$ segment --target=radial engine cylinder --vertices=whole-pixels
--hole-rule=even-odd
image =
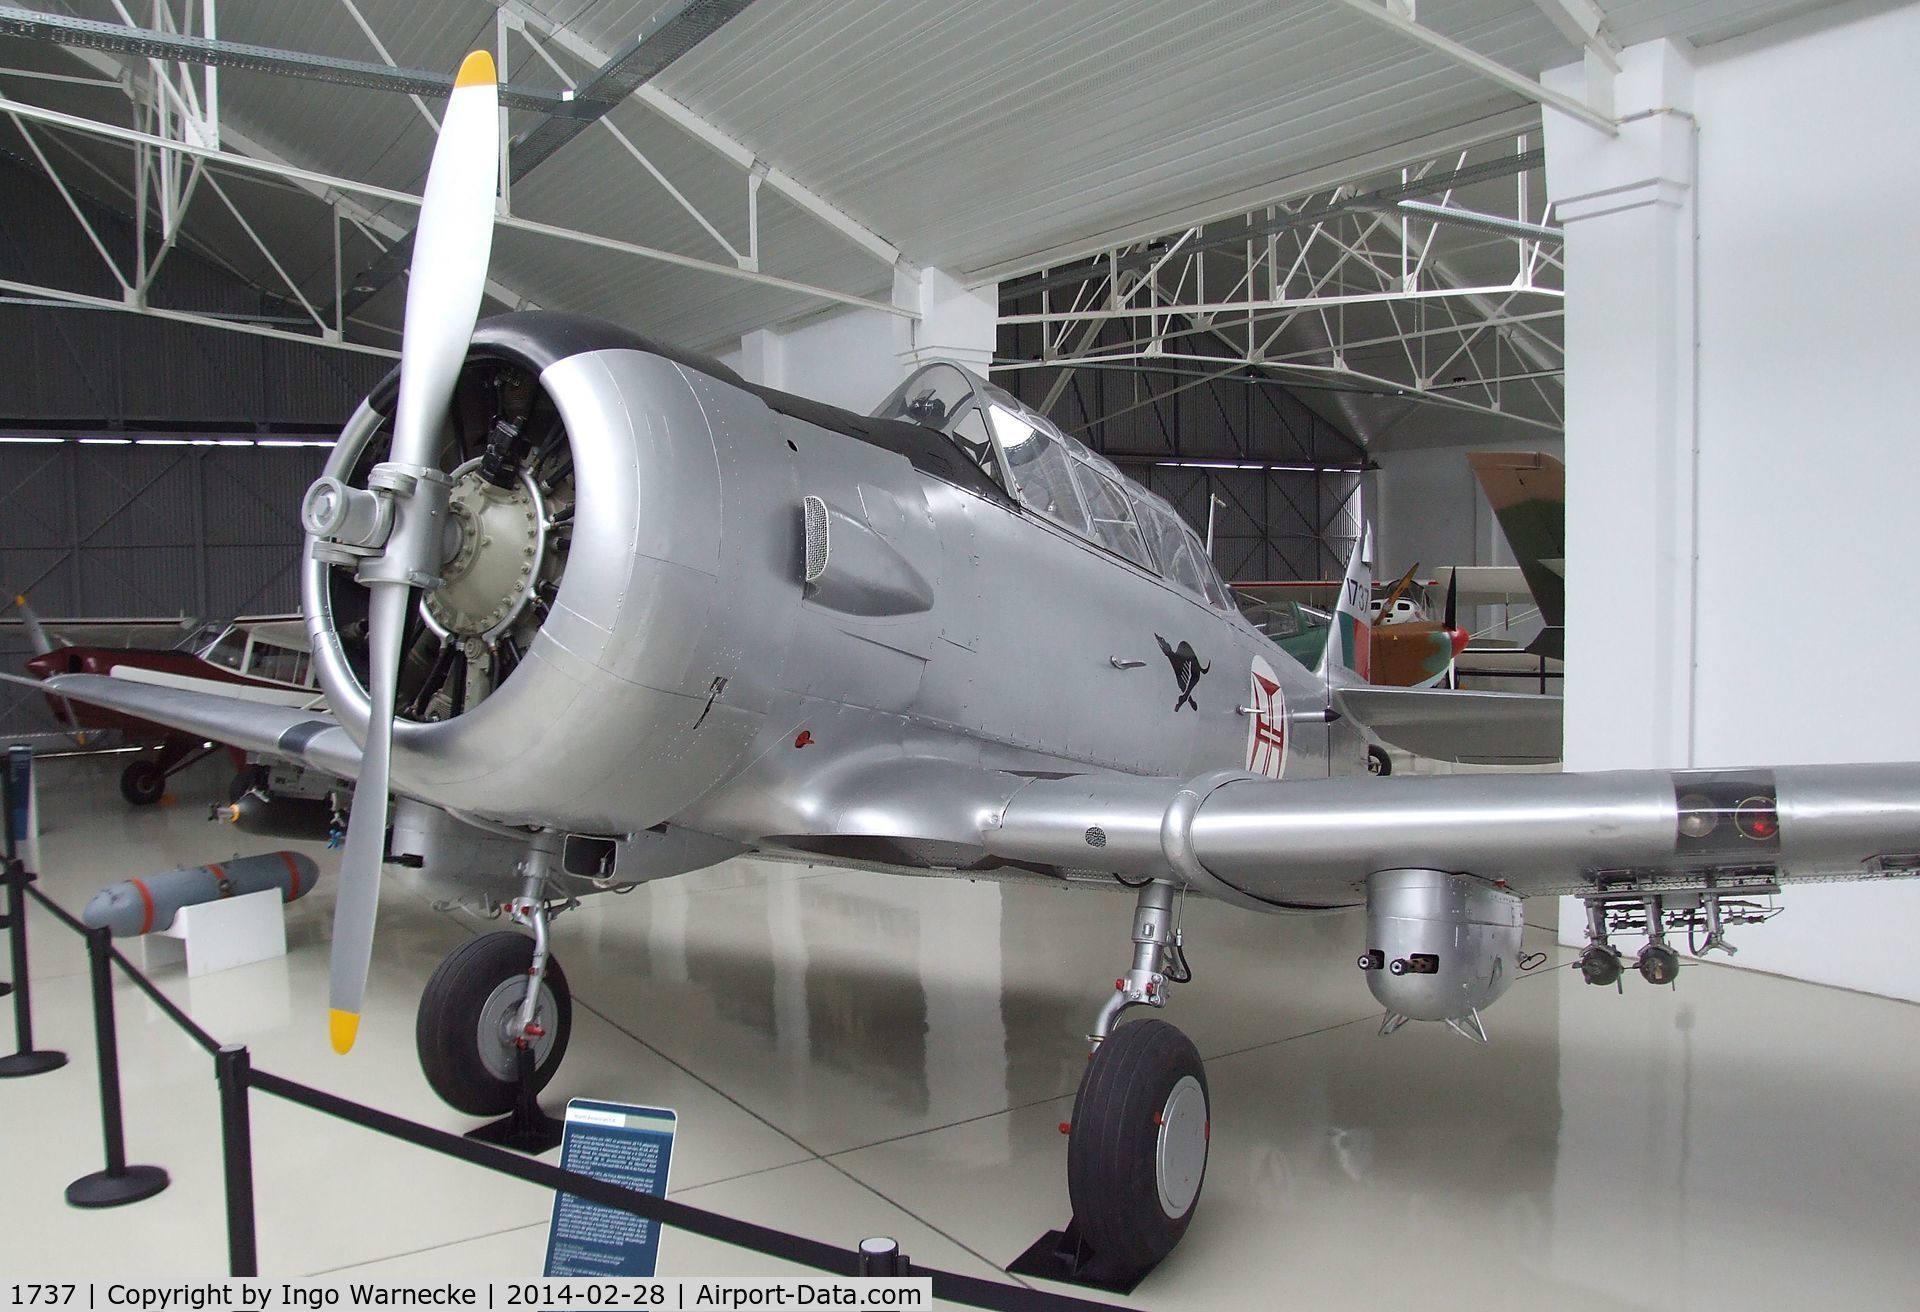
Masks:
[[[1498,999],[1518,975],[1523,924],[1520,898],[1474,876],[1426,869],[1395,869],[1376,872],[1367,879],[1367,950],[1359,959],[1373,994],[1389,1013],[1421,1021],[1461,1020]]]

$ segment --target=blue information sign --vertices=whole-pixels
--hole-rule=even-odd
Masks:
[[[665,1195],[678,1116],[671,1110],[576,1099],[570,1101],[565,1114],[560,1163],[561,1167],[658,1197]],[[563,1277],[651,1277],[656,1274],[660,1228],[650,1220],[582,1200],[573,1194],[557,1193],[554,1201],[544,1275]]]

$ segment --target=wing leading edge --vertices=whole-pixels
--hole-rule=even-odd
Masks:
[[[1175,880],[1223,900],[1284,910],[1351,905],[1363,900],[1366,878],[1377,871],[1408,868],[1471,872],[1523,896],[1589,892],[1612,881],[1658,882],[1674,877],[1764,874],[1779,883],[1885,878],[1920,874],[1920,764],[1807,766],[1733,771],[1653,770],[1589,773],[1475,775],[1276,781],[1228,772],[1189,782],[1087,776],[1031,782],[982,833],[982,843],[1001,860]]]
[[[284,706],[100,675],[70,674],[39,681],[1,674],[9,681],[184,730],[211,740],[305,764],[339,777],[357,778],[361,752],[345,730],[331,717]]]

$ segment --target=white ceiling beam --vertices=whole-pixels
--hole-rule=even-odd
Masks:
[[[1007,281],[1070,264],[1106,250],[1125,247],[1192,226],[1204,226],[1329,190],[1333,185],[1424,162],[1435,156],[1508,138],[1520,132],[1539,130],[1537,109],[1516,109],[1377,149],[1333,163],[1273,179],[1252,188],[1096,232],[1027,255],[963,270],[963,281],[969,289]]]
[[[752,150],[689,107],[649,82],[638,87],[631,97],[661,115],[745,171],[763,171],[763,181],[807,213],[889,266],[901,260],[900,249],[794,177],[756,155]],[[573,31],[558,24],[522,0],[492,0],[499,7],[549,41],[590,66],[603,68],[611,56]]]
[[[301,168],[270,159],[176,141],[98,121],[15,102],[0,93],[0,112],[117,140],[202,158],[221,166],[288,179],[314,191],[315,195],[346,205],[346,192],[418,207],[423,199],[419,195]],[[920,317],[913,310],[843,292],[633,243],[508,215],[495,214],[495,226],[614,251],[910,319]],[[370,214],[371,222],[384,232],[400,231],[392,222]],[[526,304],[511,292],[502,298],[510,304]],[[237,144],[246,138],[229,127],[228,134]]]
[[[1555,109],[1610,136],[1617,135],[1619,128],[1616,120],[1584,103],[1556,91],[1425,26],[1374,0],[1341,0],[1346,6],[1395,31],[1411,40],[1464,66],[1478,75],[1538,104]]]
[[[0,290],[44,302],[98,310],[128,312],[163,320],[307,345],[331,348],[398,360],[398,351],[337,339],[324,339],[311,334],[277,329],[268,326],[191,312],[164,309],[141,303],[97,297],[69,290],[0,279]]]
[[[221,138],[243,156],[275,165],[274,172],[309,194],[336,206],[360,225],[380,234],[390,243],[405,235],[406,229],[365,206],[338,188],[327,175],[300,169],[256,139],[228,123],[221,126]],[[236,156],[230,151],[183,148],[182,143],[156,142],[130,129],[120,129],[88,119],[34,110],[30,115],[52,124],[70,120],[64,125],[136,144],[150,144],[215,157],[231,162]],[[132,58],[84,47],[63,47],[67,54],[115,81],[134,96]],[[490,276],[485,285],[486,295],[517,309],[538,309],[539,303]],[[405,193],[393,193],[392,199],[407,201]],[[15,103],[15,108],[24,111],[32,108]]]
[[[1593,0],[1535,0],[1536,4],[1570,42],[1581,46],[1615,75],[1620,72],[1619,56],[1620,48],[1606,27],[1606,15]]]

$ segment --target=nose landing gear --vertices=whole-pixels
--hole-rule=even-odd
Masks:
[[[416,1020],[416,1046],[422,1070],[435,1093],[457,1110],[476,1116],[508,1114],[506,1119],[474,1132],[474,1136],[526,1151],[540,1151],[558,1142],[558,1125],[538,1109],[537,1095],[555,1075],[570,1038],[571,998],[565,975],[548,951],[548,912],[542,895],[556,844],[551,834],[537,836],[520,868],[523,892],[505,908],[510,918],[532,930],[532,938],[508,930],[486,934],[456,949],[438,966],[423,992]]]

